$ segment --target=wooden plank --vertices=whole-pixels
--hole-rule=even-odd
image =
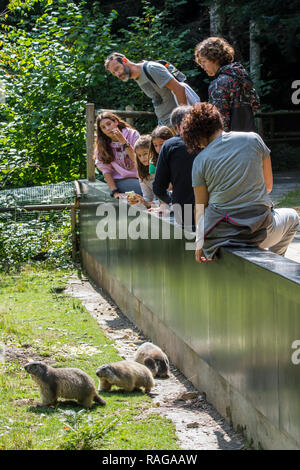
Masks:
[[[91,182],[95,182],[95,163],[93,158],[94,150],[95,128],[95,108],[93,103],[87,103],[86,108],[86,141],[87,163],[87,179]]]

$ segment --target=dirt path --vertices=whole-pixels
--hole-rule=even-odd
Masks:
[[[176,432],[182,449],[197,450],[240,450],[248,448],[242,436],[234,432],[227,423],[183,375],[171,363],[171,375],[169,379],[155,379],[156,386],[152,390],[150,395],[154,404],[146,413],[158,412],[172,420],[176,427]],[[90,283],[88,279],[81,279],[74,277],[69,280],[65,293],[79,299],[96,320],[107,336],[113,340],[120,355],[125,359],[132,358],[139,345],[148,340],[120,310],[114,302],[100,289]]]

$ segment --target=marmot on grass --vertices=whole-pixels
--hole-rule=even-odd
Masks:
[[[152,371],[153,376],[162,377],[169,377],[169,371],[170,373],[169,365],[169,361],[167,355],[157,346],[149,342],[146,342],[139,347],[135,355],[134,360],[139,363],[144,364]]]
[[[99,391],[109,391],[113,385],[123,388],[126,392],[131,392],[142,387],[147,391],[148,393],[155,384],[150,370],[145,366],[133,361],[125,360],[107,364],[102,366],[97,369],[96,374],[99,378]]]
[[[80,405],[86,408],[90,408],[94,400],[97,404],[105,405],[106,403],[97,393],[94,382],[87,374],[80,369],[76,368],[54,368],[49,366],[42,362],[37,361],[33,361],[28,363],[24,366],[25,370],[30,374],[35,382],[40,386],[40,390],[42,401],[38,406],[54,405],[59,397],[70,399],[76,399]]]

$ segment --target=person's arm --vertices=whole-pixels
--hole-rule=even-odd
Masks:
[[[126,152],[130,158],[134,163],[136,165],[135,153],[133,148],[130,142],[127,140],[126,139],[123,134],[118,127],[111,132],[114,134],[114,135],[123,146],[126,145]]]
[[[165,86],[169,89],[175,94],[178,104],[179,105],[187,105],[187,103],[185,87],[179,82],[174,78],[170,80]]]
[[[164,65],[160,64],[156,62],[152,62],[148,62],[146,67],[147,75],[149,74],[156,85],[160,88],[167,88],[173,92],[179,105],[187,105],[186,93],[184,85],[177,81]]]
[[[202,263],[202,262],[211,261],[211,259],[209,259],[204,256],[202,248],[204,239],[204,217],[205,207],[207,207],[209,199],[208,191],[206,186],[194,186],[195,204],[195,211],[194,215],[196,227],[196,244],[195,257],[196,261]]]
[[[263,172],[266,188],[268,193],[270,193],[272,191],[273,185],[273,175],[272,168],[271,159],[270,155],[263,160]]]
[[[112,191],[116,189],[117,189],[117,187],[115,183],[114,179],[111,174],[107,172],[108,173],[104,173],[104,178],[110,190]],[[115,192],[113,197],[116,198],[118,198],[121,193],[119,192]]]

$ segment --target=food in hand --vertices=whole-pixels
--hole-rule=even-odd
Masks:
[[[133,191],[129,191],[124,193],[126,194],[128,198],[134,198],[136,195],[137,194]]]

